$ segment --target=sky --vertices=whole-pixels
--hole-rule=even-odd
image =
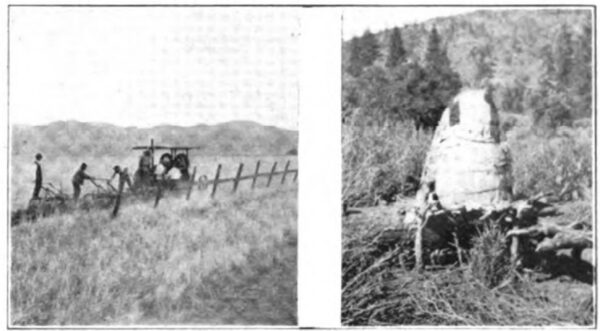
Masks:
[[[10,7],[10,80],[9,95],[11,123],[37,125],[62,120],[109,123],[124,126],[148,127],[161,124],[168,124],[189,126],[201,123],[213,124],[234,120],[247,120],[297,130],[300,20],[297,8],[221,8],[177,7],[163,8],[141,7],[118,8],[110,7]]]
[[[407,24],[418,23],[437,17],[442,17],[456,15],[474,11],[478,9],[474,7],[387,7],[383,8],[379,7],[363,8],[350,7],[343,10],[343,39],[347,40],[353,37],[362,35],[367,28],[372,32],[376,32],[397,26],[400,27]]]

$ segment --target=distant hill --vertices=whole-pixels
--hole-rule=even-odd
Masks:
[[[157,145],[181,145],[202,147],[193,154],[200,155],[279,155],[284,154],[291,150],[297,150],[298,132],[265,125],[249,121],[235,121],[214,125],[207,125],[203,124],[187,127],[168,125],[162,125],[150,128],[123,127],[102,123],[85,123],[74,121],[61,121],[39,126],[13,125],[11,137],[12,155],[33,155],[38,152],[55,156],[125,156],[130,154],[132,146],[149,144],[152,137]]]
[[[548,47],[554,47],[556,34],[562,24],[568,24],[575,39],[584,34],[584,30],[592,25],[591,10],[481,10],[465,14],[432,19],[424,22],[400,26],[403,42],[409,58],[422,64],[429,32],[435,26],[441,36],[448,53],[452,68],[459,73],[464,85],[474,85],[475,65],[475,57],[484,57],[493,67],[492,81],[497,85],[511,87],[518,85],[536,89],[541,74],[543,59]],[[387,57],[388,47],[392,29],[375,32],[381,48],[381,55],[377,61],[383,63]],[[348,65],[350,41],[346,41],[343,46],[344,65]]]

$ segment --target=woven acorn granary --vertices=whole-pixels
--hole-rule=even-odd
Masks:
[[[427,155],[421,180],[421,187],[417,195],[417,201],[424,203],[427,192],[427,183],[434,181],[436,192],[442,205],[446,208],[462,206],[477,208],[504,204],[512,200],[512,173],[510,152],[506,146],[500,144],[499,114],[491,98],[489,91],[482,90],[466,90],[457,95],[443,114],[434,134],[430,150]]]

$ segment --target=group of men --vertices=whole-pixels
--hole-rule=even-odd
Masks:
[[[176,180],[181,178],[181,173],[179,169],[173,165],[173,160],[168,154],[162,156],[156,166],[153,165],[152,157],[150,150],[145,150],[140,158],[138,166],[139,179],[144,183],[150,183],[154,181],[169,180],[169,179]]]
[[[73,186],[73,198],[76,202],[79,198],[81,193],[81,187],[86,180],[90,181],[95,184],[96,178],[86,173],[87,164],[83,162],[73,176],[71,181]],[[41,153],[36,153],[34,163],[36,168],[35,173],[34,189],[33,193],[32,200],[40,200],[40,193],[43,187],[43,180],[42,161],[43,157]],[[116,164],[113,168],[113,174],[108,181],[109,185],[118,174],[119,178],[119,190],[123,190],[126,183],[131,190],[133,187],[128,172],[127,168],[122,168]]]

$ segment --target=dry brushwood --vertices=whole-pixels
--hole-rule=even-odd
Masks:
[[[526,228],[518,229],[514,229],[508,232],[506,236],[522,237],[540,240],[535,249],[537,253],[557,252],[564,249],[572,249],[572,257],[580,259],[594,266],[593,254],[590,254],[593,244],[593,232],[580,222],[576,222],[568,226],[561,226],[550,224],[538,224]]]
[[[462,259],[462,252],[469,250],[471,241],[486,224],[494,224],[499,226],[510,242],[510,252],[514,263],[525,255],[537,253],[557,252],[562,249],[573,249],[572,256],[577,259],[581,259],[591,264],[590,254],[584,250],[592,248],[593,242],[591,228],[586,224],[579,222],[566,226],[538,223],[541,217],[559,215],[558,209],[551,204],[552,197],[548,194],[540,193],[526,200],[521,200],[491,208],[466,208],[446,209],[439,207],[434,211],[421,214],[417,212],[405,221],[410,222],[416,233],[414,247],[417,268],[421,268],[424,264],[435,263],[441,259],[436,256],[443,252],[445,257],[450,250],[454,258],[441,260],[456,262]]]

